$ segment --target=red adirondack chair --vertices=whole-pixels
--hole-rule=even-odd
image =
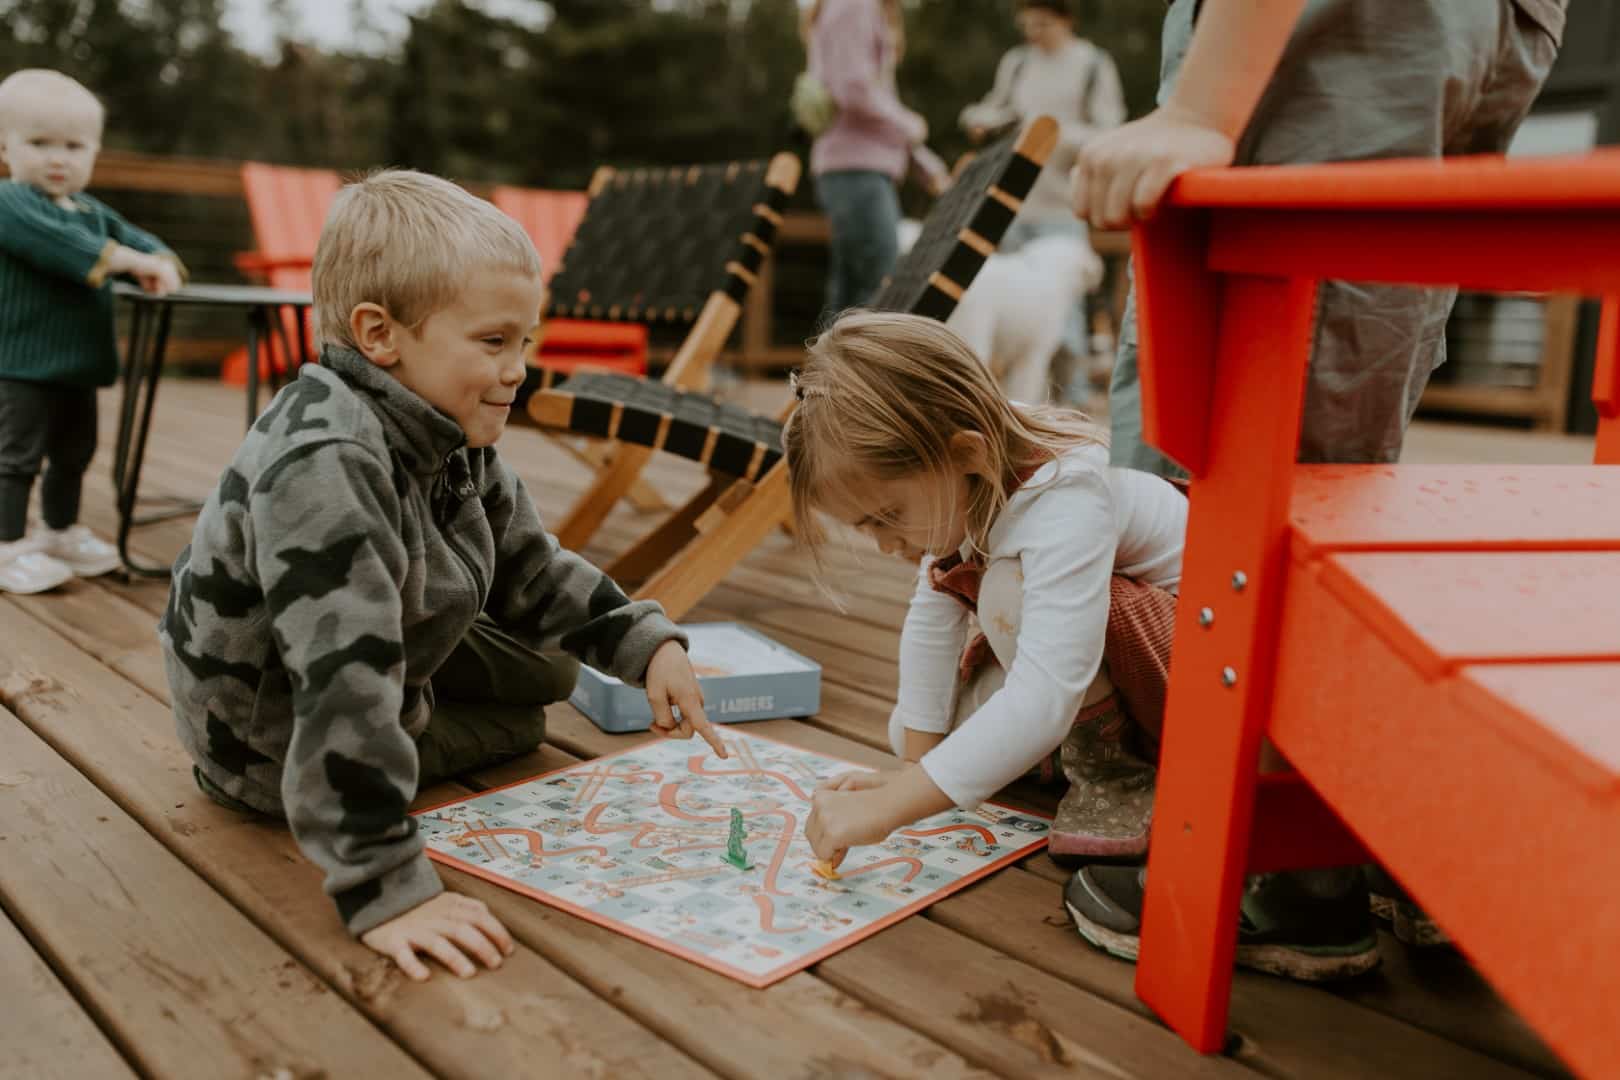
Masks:
[[[336,171],[280,166],[244,161],[241,171],[243,189],[258,246],[257,251],[236,255],[235,265],[248,277],[277,288],[308,291],[315,248],[329,207],[342,184]],[[308,326],[296,326],[290,317],[261,352],[259,379],[267,380],[273,371],[289,373],[295,369],[301,356],[313,358],[314,354]],[[227,358],[222,376],[227,382],[245,382],[248,356],[244,348]],[[299,337],[303,337],[303,352],[299,348]]]
[[[1616,1038],[1620,943],[1620,603],[1620,300],[1607,305],[1594,393],[1603,423],[1596,466],[1296,466],[1295,459],[1317,281],[1323,278],[1620,295],[1620,151],[1577,159],[1507,162],[1499,158],[1195,171],[1181,178],[1156,217],[1135,229],[1147,439],[1192,471],[1191,506],[1147,883],[1138,994],[1201,1052],[1223,1044],[1244,873],[1360,860],[1364,848],[1388,868],[1498,990],[1579,1073],[1620,1076],[1620,1038]],[[1258,776],[1261,737],[1269,738],[1297,773]]]
[[[567,373],[586,366],[642,376],[647,371],[648,327],[637,323],[611,323],[553,318],[546,321],[536,363],[540,366]],[[539,252],[547,281],[556,272],[590,201],[587,192],[522,188],[502,185],[494,188],[490,201],[525,227]]]

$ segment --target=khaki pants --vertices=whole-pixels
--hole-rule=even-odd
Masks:
[[[1508,0],[1309,0],[1274,75],[1237,147],[1235,163],[1264,165],[1502,152],[1520,125],[1558,53],[1553,37]],[[1299,461],[1325,463],[1378,463],[1398,460],[1406,429],[1431,374],[1445,359],[1445,327],[1457,291],[1328,281],[1320,285],[1314,347],[1306,389]],[[1112,463],[1171,476],[1180,470],[1142,440],[1134,283],[1124,313],[1110,393]],[[1165,18],[1160,100],[1165,101],[1192,36],[1195,0],[1175,0]]]

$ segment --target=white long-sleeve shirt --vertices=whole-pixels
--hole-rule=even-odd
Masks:
[[[963,108],[960,119],[963,126],[991,129],[1042,115],[1053,116],[1060,124],[1058,143],[1019,214],[1022,219],[1073,218],[1067,179],[1081,147],[1098,133],[1121,125],[1126,117],[1126,106],[1117,69],[1110,55],[1087,40],[1076,38],[1052,54],[1026,44],[1009,50],[999,63],[992,89],[983,100]]]
[[[953,732],[952,703],[959,659],[969,631],[968,611],[956,599],[931,587],[925,558],[902,633],[895,726],[949,735],[920,761],[934,783],[960,807],[973,808],[1032,767],[1062,743],[1102,662],[1112,574],[1118,573],[1174,592],[1179,585],[1188,500],[1168,482],[1152,474],[1109,466],[1106,447],[1086,444],[1041,467],[1010,499],[987,536],[986,577],[1022,583],[1012,604],[981,587],[978,615],[1007,674],[1004,685]],[[1015,637],[991,631],[999,618],[1003,628],[1015,627]],[[1013,575],[996,574],[1010,563]]]

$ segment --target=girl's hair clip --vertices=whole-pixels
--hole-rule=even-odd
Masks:
[[[797,401],[803,402],[807,396],[807,391],[801,379],[800,369],[793,369],[789,375],[790,386]],[[811,389],[809,393],[813,396],[818,391]]]

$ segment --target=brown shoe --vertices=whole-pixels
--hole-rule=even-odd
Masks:
[[[1117,692],[1083,711],[1061,747],[1061,766],[1070,786],[1059,804],[1050,835],[1049,852],[1055,860],[1092,862],[1102,859],[1138,859],[1146,854],[1155,789],[1156,766],[1138,754],[1131,744],[1131,723]]]

